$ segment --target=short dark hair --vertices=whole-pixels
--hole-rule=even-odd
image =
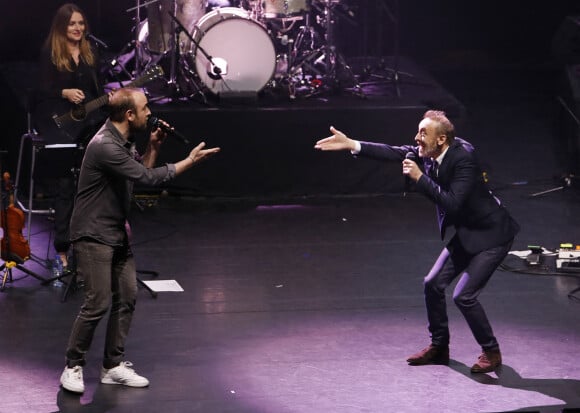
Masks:
[[[451,143],[455,136],[455,132],[453,123],[448,119],[444,111],[434,110],[427,110],[423,116],[423,120],[427,118],[432,120],[438,123],[437,130],[438,134],[444,134],[448,143]]]

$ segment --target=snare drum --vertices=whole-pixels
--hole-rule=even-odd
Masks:
[[[213,58],[212,63],[196,45],[192,45],[191,54],[198,76],[208,89],[217,94],[221,92],[258,92],[269,82],[274,73],[276,65],[276,53],[272,39],[262,24],[250,18],[250,12],[240,8],[224,7],[213,10],[201,18],[196,25],[192,36],[202,49]],[[215,71],[216,65],[220,69]]]
[[[310,7],[307,0],[263,0],[262,6],[263,16],[268,19],[271,18],[286,18],[301,15],[309,11]]]

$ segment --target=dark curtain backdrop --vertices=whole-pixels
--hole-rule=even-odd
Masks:
[[[446,0],[434,1],[412,0],[395,1],[391,0],[341,0],[338,4],[335,42],[344,55],[372,56],[391,55],[398,35],[401,54],[419,59],[426,58],[451,50],[473,49],[491,51],[501,57],[534,59],[544,57],[550,52],[551,38],[566,15],[580,14],[580,2],[572,0],[546,2],[512,1],[474,1]],[[0,51],[3,61],[35,59],[48,30],[53,13],[64,2],[52,0],[20,0],[4,6],[0,15]],[[88,15],[94,34],[109,44],[112,50],[119,50],[134,37],[133,31],[135,12],[125,12],[130,8],[136,6],[137,2],[132,0],[77,0],[77,4],[83,8]],[[398,30],[393,18],[398,14]]]
[[[552,42],[555,34],[567,16],[580,15],[580,1],[566,0],[546,2],[513,1],[407,0],[331,0],[337,9],[334,41],[339,51],[346,57],[366,57],[393,56],[397,39],[400,53],[428,70],[448,70],[450,64],[455,69],[468,62],[471,69],[480,67],[480,62],[511,63],[516,70],[552,63]],[[27,86],[34,86],[35,68],[41,46],[49,28],[53,14],[64,1],[46,0],[18,0],[9,3],[4,0],[0,15],[0,102],[3,108],[1,117],[5,135],[0,141],[0,149],[8,149],[10,155],[3,167],[14,171],[21,135],[26,131],[25,92]],[[108,44],[111,56],[117,54],[135,35],[134,30],[136,13],[125,11],[138,3],[133,0],[76,0],[88,16],[93,33]],[[564,34],[565,38],[576,43],[580,37],[579,33]]]

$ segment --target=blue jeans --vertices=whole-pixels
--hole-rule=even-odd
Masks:
[[[66,362],[69,367],[85,364],[85,357],[90,347],[97,325],[111,307],[106,332],[103,366],[108,369],[116,366],[123,360],[125,343],[131,323],[136,301],[137,289],[137,281],[134,257],[128,244],[120,247],[113,247],[90,240],[82,240],[74,242],[74,253],[76,258],[78,275],[84,282],[84,301],[77,317],[74,322],[66,351]]]
[[[510,250],[513,240],[503,245],[485,250],[474,255],[468,253],[456,243],[451,242],[449,247],[443,250],[424,281],[424,288],[427,313],[432,344],[438,346],[448,346],[450,339],[446,302],[445,290],[455,278],[460,277],[453,294],[453,299],[456,305],[462,313],[476,340],[483,350],[498,350],[499,346],[483,307],[477,298],[497,268]]]

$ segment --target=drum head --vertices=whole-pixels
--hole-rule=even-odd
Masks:
[[[209,56],[213,59],[211,63],[199,49],[195,50],[195,64],[197,73],[207,88],[217,94],[224,92],[258,92],[267,84],[274,74],[276,63],[276,54],[272,40],[262,25],[251,19],[246,17],[247,11],[226,11],[218,9],[198,21],[197,33],[194,37]],[[217,63],[221,70],[221,77],[217,76],[212,62]]]

